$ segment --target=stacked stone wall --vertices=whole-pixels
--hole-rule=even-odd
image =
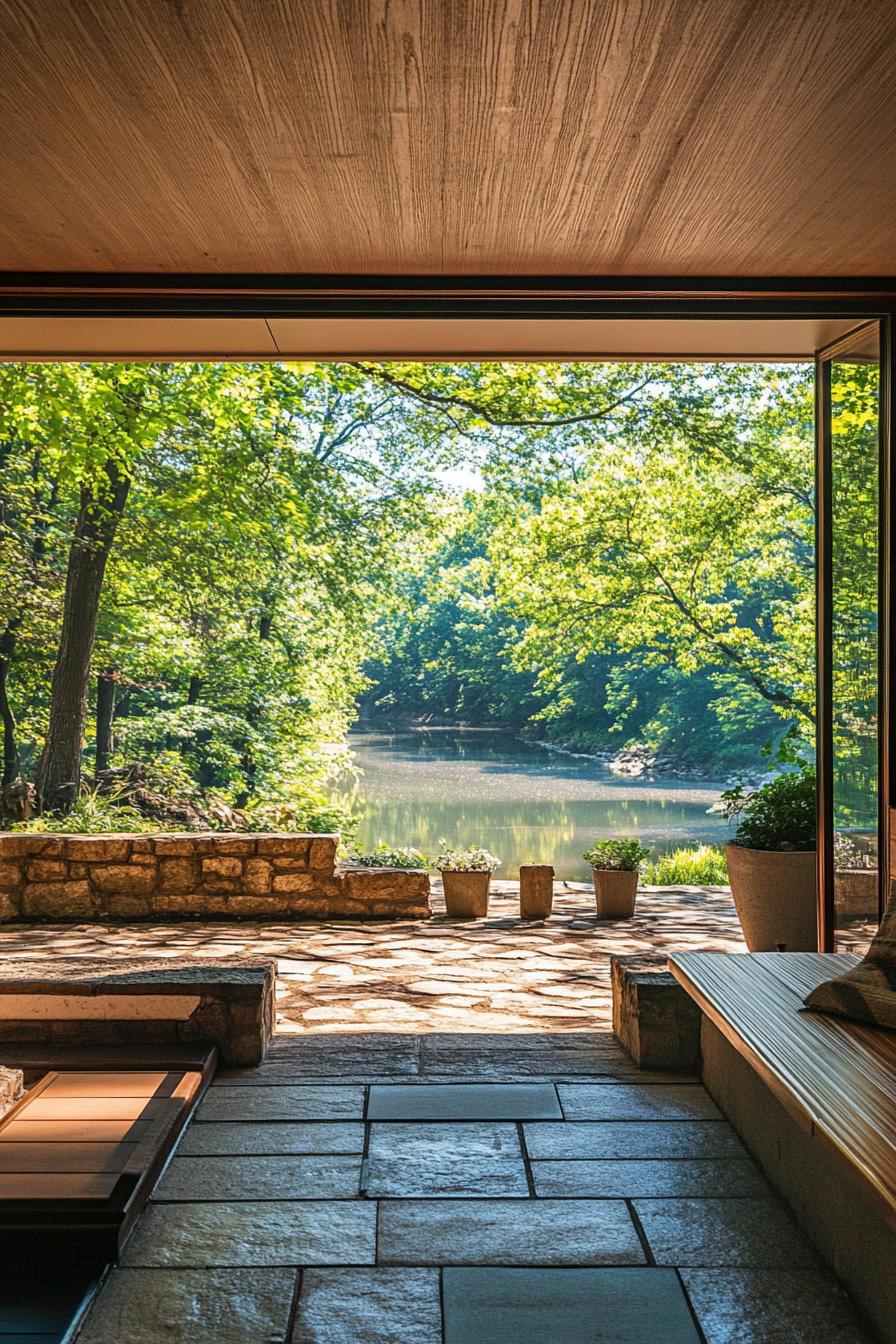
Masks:
[[[21,832],[0,834],[0,921],[91,921],[191,917],[274,919],[367,919],[426,918],[429,914],[429,881],[427,873],[374,869],[342,869],[335,863],[339,835],[313,834],[178,833],[151,835],[60,835]]]

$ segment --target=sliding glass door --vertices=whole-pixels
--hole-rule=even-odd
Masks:
[[[817,541],[818,595],[819,943],[824,950],[865,950],[880,917],[886,813],[881,725],[885,692],[882,619],[885,500],[881,423],[880,325],[873,321],[819,353],[817,365],[818,419],[818,518]]]

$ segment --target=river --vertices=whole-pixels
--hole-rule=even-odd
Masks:
[[[598,760],[554,752],[505,731],[479,729],[417,728],[404,730],[353,732],[348,739],[362,774],[357,781],[342,781],[338,796],[361,816],[358,840],[363,849],[383,840],[392,845],[411,845],[434,857],[443,836],[453,846],[482,845],[503,859],[497,877],[515,877],[522,862],[552,863],[559,878],[580,880],[590,873],[580,854],[593,840],[616,836],[639,836],[655,855],[690,843],[724,842],[730,831],[721,818],[706,811],[719,797],[719,786],[702,780],[634,779],[617,776]]]

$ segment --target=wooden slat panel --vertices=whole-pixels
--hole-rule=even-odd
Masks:
[[[120,1173],[125,1169],[137,1145],[131,1144],[98,1142],[94,1143],[21,1143],[7,1144],[0,1147],[0,1172],[11,1173],[19,1172]]]
[[[674,974],[723,1033],[752,1063],[770,1088],[797,1118],[803,1118],[823,1134],[869,1183],[890,1208],[896,1211],[896,1063],[893,1056],[893,1040],[888,1033],[799,1010],[803,992],[854,963],[855,959],[814,954],[736,954],[692,953],[675,955],[670,962]]]
[[[119,1179],[118,1174],[52,1173],[34,1173],[12,1174],[0,1172],[0,1200],[44,1200],[49,1202],[83,1200],[107,1200],[114,1191]]]
[[[122,1120],[153,1119],[166,1113],[170,1100],[166,1098],[79,1096],[68,1096],[55,1099],[50,1096],[40,1096],[28,1108],[29,1119],[42,1120]]]
[[[65,1097],[130,1097],[143,1098],[172,1096],[182,1080],[182,1074],[169,1071],[136,1071],[132,1072],[92,1071],[74,1071],[56,1075],[43,1094],[54,1099]]]
[[[0,1144],[26,1142],[36,1143],[47,1142],[59,1143],[72,1142],[140,1142],[154,1127],[156,1122],[149,1120],[131,1121],[127,1120],[33,1121],[24,1118],[0,1128]]]

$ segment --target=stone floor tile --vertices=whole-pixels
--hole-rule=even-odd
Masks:
[[[370,1090],[367,1115],[369,1120],[408,1120],[563,1119],[555,1088],[549,1083],[515,1084],[459,1084],[373,1086]]]
[[[359,1154],[354,1156],[336,1155],[273,1156],[176,1156],[165,1171],[153,1194],[153,1199],[160,1201],[211,1201],[316,1199],[321,1200],[358,1198],[362,1159]]]
[[[443,1275],[445,1344],[576,1344],[595,1344],[602,1339],[615,1344],[701,1344],[677,1275],[672,1270],[632,1268],[580,1269],[446,1268]]]
[[[684,1267],[750,1267],[760,1268],[817,1266],[817,1260],[809,1243],[796,1228],[778,1202],[770,1198],[756,1199],[637,1199],[634,1206],[657,1264]]]
[[[723,1117],[703,1086],[696,1083],[689,1085],[668,1085],[610,1084],[605,1085],[561,1084],[558,1089],[564,1116],[568,1121],[661,1120],[717,1120]]]
[[[535,1159],[691,1158],[714,1157],[743,1157],[745,1151],[731,1127],[724,1122],[684,1121],[657,1121],[528,1123],[523,1126],[529,1156]]]
[[[470,1033],[431,1034],[422,1038],[421,1057],[421,1072],[452,1076],[477,1074],[482,1077],[500,1079],[508,1072],[521,1076],[547,1078],[570,1075],[577,1076],[607,1075],[619,1064],[630,1064],[613,1037],[606,1032],[588,1032],[568,1031],[549,1037],[547,1033],[514,1034],[512,1038],[497,1032],[490,1035]]]
[[[150,1204],[144,1211],[122,1257],[123,1265],[146,1267],[270,1266],[311,1264],[324,1265],[362,1265],[375,1263],[376,1204],[359,1201],[282,1202]]]
[[[378,1268],[374,1269],[312,1269],[304,1270],[292,1344],[442,1344],[439,1272],[435,1269],[403,1268],[399,1269]]]
[[[178,1156],[214,1155],[360,1153],[364,1143],[364,1128],[362,1124],[348,1121],[324,1122],[223,1122],[189,1125],[178,1148]]]
[[[404,1198],[499,1196],[527,1197],[529,1191],[517,1127],[509,1123],[400,1123],[378,1122],[371,1125],[365,1191],[369,1198],[399,1197]]]
[[[808,1270],[769,1269],[684,1269],[681,1274],[685,1287],[708,1344],[872,1344],[872,1337],[858,1323],[854,1307],[830,1274]]]
[[[628,1160],[600,1160],[532,1161],[531,1168],[537,1195],[560,1197],[662,1198],[675,1197],[761,1197],[769,1192],[756,1164],[745,1158],[718,1159]]]
[[[415,1074],[419,1068],[419,1038],[410,1031],[406,1034],[382,1031],[363,1031],[331,1031],[293,1036],[287,1035],[276,1036],[265,1063],[264,1072],[271,1076],[287,1074],[296,1079],[384,1073],[391,1075]],[[337,947],[345,936],[341,929],[333,928],[328,933],[328,941]],[[352,983],[346,992],[358,998],[358,988]]]
[[[242,1087],[211,1087],[196,1112],[196,1121],[282,1121],[347,1119],[360,1120],[363,1116],[364,1092],[361,1086],[322,1087],[311,1085],[284,1085],[252,1088]]]
[[[79,1344],[158,1344],[161,1339],[174,1344],[279,1344],[287,1339],[297,1276],[295,1269],[180,1270],[116,1268],[111,1275],[78,1336]]]
[[[380,1204],[378,1250],[379,1264],[435,1265],[566,1265],[645,1264],[644,1252],[624,1202],[608,1200],[385,1200]]]

